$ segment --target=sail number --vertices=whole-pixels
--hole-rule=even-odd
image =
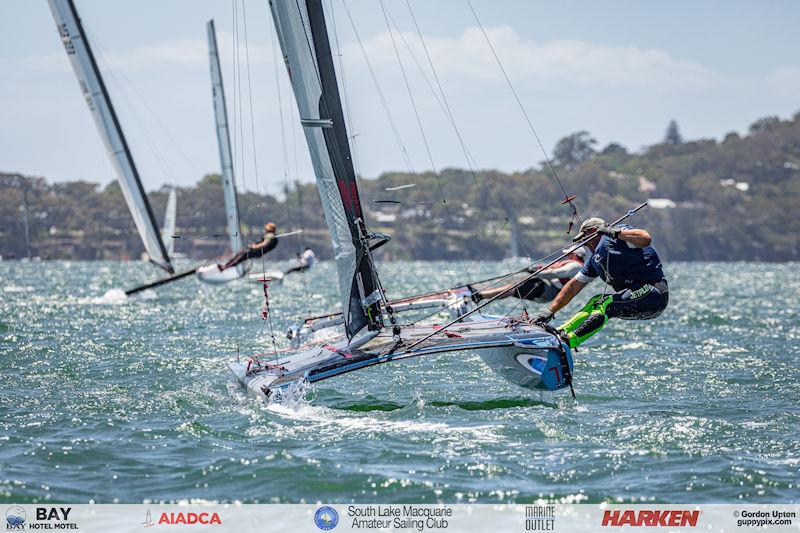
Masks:
[[[66,23],[60,23],[58,26],[60,37],[61,35],[62,42],[66,50],[67,54],[71,55],[75,55],[75,49],[72,43],[71,37],[68,29]]]

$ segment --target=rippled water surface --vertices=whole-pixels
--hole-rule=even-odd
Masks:
[[[335,272],[329,263],[270,289],[272,323],[261,320],[261,286],[244,284],[208,288],[191,278],[132,300],[103,294],[156,276],[153,266],[134,263],[68,262],[21,263],[0,261],[0,501],[132,502],[194,499],[249,502],[382,501],[405,502],[530,501],[542,498],[558,501],[671,501],[675,502],[800,501],[800,326],[798,265],[748,264],[669,264],[670,308],[657,320],[646,322],[613,321],[578,353],[575,374],[577,403],[565,395],[531,394],[500,379],[473,353],[444,354],[364,370],[311,386],[304,402],[269,407],[246,395],[227,372],[226,365],[236,354],[271,353],[271,330],[280,346],[285,344],[283,332],[295,317],[336,305]],[[454,283],[457,277],[446,263],[400,263],[382,265],[382,276],[393,297]],[[498,273],[509,267],[504,263],[469,264],[473,276]]]

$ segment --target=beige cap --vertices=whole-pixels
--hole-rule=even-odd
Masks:
[[[591,217],[586,220],[581,224],[579,233],[573,238],[573,242],[577,242],[580,241],[589,235],[595,230],[604,225],[605,225],[605,220],[601,218],[597,217]]]

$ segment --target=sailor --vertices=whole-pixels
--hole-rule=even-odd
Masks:
[[[492,298],[499,295],[498,299],[513,297],[544,303],[552,301],[566,283],[580,271],[587,257],[591,256],[591,251],[588,247],[574,245],[563,250],[565,257],[539,272],[536,277],[531,278],[518,285],[509,284],[494,288],[488,288],[478,291],[472,290],[472,299],[477,303],[482,300]],[[536,267],[529,267],[528,271],[533,271]]]
[[[261,257],[275,248],[279,242],[276,233],[277,227],[273,222],[269,222],[264,225],[264,232],[260,241],[250,243],[247,248],[243,249],[233,256],[227,263],[217,265],[220,271],[233,267],[249,259]]]
[[[298,265],[287,270],[284,274],[287,274],[295,272],[303,272],[311,268],[316,262],[316,258],[315,254],[311,248],[306,247],[302,254],[298,254]]]
[[[652,238],[647,231],[624,225],[614,227],[607,225],[603,219],[593,216],[582,223],[579,234],[572,240],[579,241],[594,233],[594,237],[586,244],[593,252],[581,269],[560,291],[549,305],[546,311],[532,318],[535,323],[546,324],[555,317],[555,313],[567,305],[585,286],[596,278],[601,277],[612,290],[592,297],[584,307],[558,328],[571,347],[576,347],[600,330],[610,318],[615,317],[630,320],[645,320],[657,318],[668,305],[668,287],[658,254],[651,244]]]

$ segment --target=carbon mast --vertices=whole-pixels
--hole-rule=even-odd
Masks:
[[[350,340],[365,327],[372,332],[383,329],[383,318],[381,306],[384,297],[370,250],[385,242],[388,238],[370,233],[366,226],[357,184],[321,0],[269,0],[270,7],[309,149],[327,224],[331,235],[338,274],[346,334]],[[383,237],[381,242],[372,242],[376,237]]]
[[[242,248],[242,242],[236,189],[225,95],[221,71],[214,21],[210,20],[207,24],[207,33],[209,52],[209,61],[212,89],[212,95],[222,176],[227,227],[226,228],[229,238],[230,252],[235,253]]]
[[[143,187],[126,139],[74,4],[72,0],[48,0],[55,21],[63,44],[79,83],[83,95],[105,145],[130,212],[151,262],[171,274],[175,271],[163,241],[150,204]]]

